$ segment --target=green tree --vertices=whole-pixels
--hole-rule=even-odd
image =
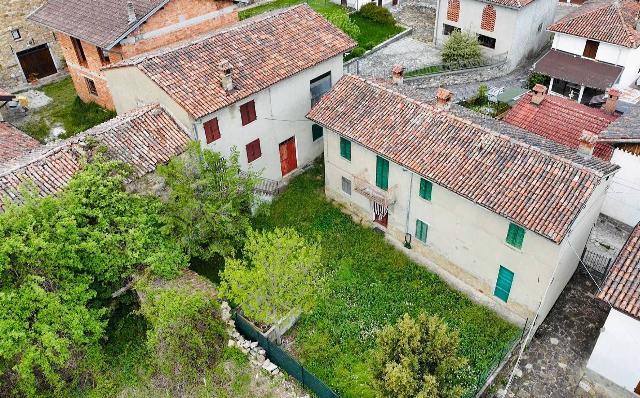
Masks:
[[[357,39],[360,35],[360,30],[359,26],[352,21],[346,11],[342,9],[337,9],[327,13],[325,16],[331,23],[343,31],[353,39]]]
[[[225,259],[225,268],[221,274],[220,295],[242,306],[244,313],[252,320],[270,325],[276,322],[293,310],[309,311],[315,303],[315,296],[321,280],[320,271],[321,253],[318,245],[309,243],[291,228],[277,228],[268,232],[260,232],[249,230],[243,253],[245,260],[233,259]]]
[[[548,87],[548,86],[550,82],[550,77],[546,75],[537,72],[533,72],[528,76],[527,85],[528,89],[533,89],[533,87],[537,84],[541,84]]]
[[[445,43],[441,52],[441,56],[444,63],[450,63],[454,64],[459,63],[471,63],[480,61],[482,58],[481,49],[475,34],[458,31],[453,31]]]
[[[458,356],[459,338],[457,332],[450,331],[447,325],[438,317],[431,317],[421,314],[415,319],[406,314],[396,324],[384,327],[378,334],[372,360],[375,386],[381,397],[412,398],[460,398],[464,392],[468,381],[469,370],[467,358]]]
[[[395,25],[395,20],[391,12],[386,8],[378,5],[375,3],[371,2],[366,4],[360,8],[359,13],[366,18],[378,23],[390,25]]]
[[[231,256],[241,246],[245,232],[250,225],[251,209],[255,201],[254,189],[258,179],[254,174],[241,172],[238,157],[238,152],[234,151],[229,158],[224,158],[218,153],[204,149],[197,143],[193,143],[185,154],[174,158],[166,165],[158,168],[159,174],[165,178],[170,194],[164,217],[165,231],[173,235],[188,256],[208,260],[216,256]]]

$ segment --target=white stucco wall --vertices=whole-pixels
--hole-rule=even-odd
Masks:
[[[588,369],[597,373],[609,380],[629,391],[633,391],[640,381],[640,320],[631,317],[613,308],[609,314],[587,364]]]
[[[373,3],[378,4],[377,0],[372,1],[370,0],[347,0],[347,6],[354,9],[358,10],[363,6],[368,3],[373,2]],[[383,6],[391,6],[392,4],[392,0],[383,0],[382,5]],[[333,3],[341,5],[341,0],[331,0]]]
[[[337,56],[305,70],[199,120],[194,120],[159,87],[136,68],[121,68],[110,70],[106,74],[118,114],[146,103],[155,102],[161,103],[193,132],[202,145],[226,155],[235,147],[239,151],[241,166],[245,169],[260,171],[262,177],[274,180],[283,179],[280,166],[279,144],[295,135],[298,165],[302,166],[310,162],[323,152],[322,138],[314,142],[312,139],[311,122],[305,118],[311,107],[310,80],[331,70],[332,84],[336,83],[343,74],[342,56]],[[215,117],[218,118],[221,138],[207,145],[205,139],[203,123]],[[239,106],[254,99],[257,119],[242,127]],[[260,139],[262,156],[249,164],[247,160],[246,145],[256,139]]]
[[[602,212],[607,215],[630,226],[635,226],[640,220],[640,156],[619,149],[615,149],[612,157],[611,162],[621,167],[613,178],[611,185],[607,193]]]
[[[527,317],[530,321],[538,307],[556,264],[560,258],[560,245],[530,231],[526,231],[522,249],[515,249],[505,242],[510,221],[434,183],[431,202],[418,197],[420,177],[390,161],[389,186],[398,201],[390,208],[387,234],[403,242],[405,232],[415,235],[416,217],[429,225],[427,243],[412,238],[412,250],[441,267],[495,302],[496,306],[505,307],[524,321]],[[325,130],[325,190],[328,197],[340,202],[351,212],[361,217],[363,222],[372,224],[373,216],[369,200],[355,190],[354,175],[365,175],[370,184],[375,185],[376,154],[354,143],[351,147],[352,161],[343,160],[339,152],[339,134]],[[499,269],[501,265],[515,273],[513,283],[507,304],[493,295]],[[352,195],[346,195],[341,189],[343,176],[352,181]],[[566,273],[572,272],[576,265],[563,263],[559,267],[568,267]],[[580,231],[580,240],[590,232],[588,228]]]

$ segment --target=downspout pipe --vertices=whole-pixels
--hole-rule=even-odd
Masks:
[[[414,173],[406,169],[403,170],[410,173],[410,184],[409,195],[408,199],[406,215],[405,232],[405,238],[404,247],[411,249],[411,235],[409,232],[409,226],[411,206],[413,183]]]

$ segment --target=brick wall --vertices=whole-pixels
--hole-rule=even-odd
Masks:
[[[232,5],[232,1],[214,0],[173,0],[168,3],[160,10],[153,15],[134,33],[137,34],[150,32],[155,30],[161,28],[171,25],[221,9],[228,6]]]
[[[495,27],[496,17],[496,12],[495,8],[491,5],[486,5],[483,10],[481,20],[481,29],[491,32],[493,32]]]
[[[447,17],[448,20],[456,22],[458,21],[460,12],[460,0],[448,0]]]

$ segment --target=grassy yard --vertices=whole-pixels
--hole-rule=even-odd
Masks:
[[[239,19],[243,20],[262,13],[303,3],[306,3],[316,11],[324,15],[332,11],[339,10],[343,7],[328,0],[275,0],[275,1],[249,9],[241,10],[239,13]]]
[[[255,224],[257,228],[273,228],[279,226],[292,226],[309,238],[321,242],[327,275],[327,284],[315,312],[303,316],[292,332],[295,353],[309,369],[345,398],[366,398],[376,395],[371,387],[371,373],[368,363],[368,353],[375,341],[375,332],[387,324],[393,323],[404,313],[415,315],[423,311],[429,314],[437,314],[460,333],[462,354],[469,358],[475,376],[485,373],[520,332],[516,327],[499,318],[491,310],[475,304],[465,296],[453,290],[436,275],[409,260],[406,256],[386,243],[382,236],[370,229],[357,224],[326,200],[323,191],[323,171],[319,165],[295,179],[284,193],[261,214],[256,217]]]
[[[67,138],[103,122],[115,117],[116,113],[105,109],[93,103],[85,103],[77,97],[71,78],[69,77],[60,81],[44,86],[39,89],[52,99],[51,103],[41,108],[32,110],[31,116],[26,119],[24,123],[18,123],[19,128],[40,141],[45,141],[52,127],[59,125],[65,129],[65,133],[59,138]]]

